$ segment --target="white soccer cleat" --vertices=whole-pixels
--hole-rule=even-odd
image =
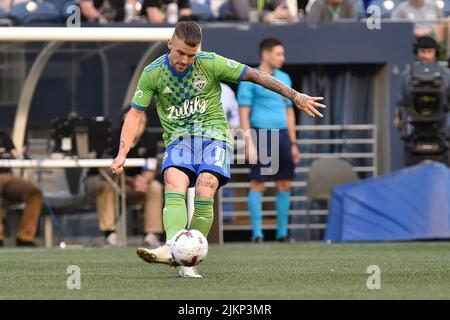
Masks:
[[[199,273],[196,267],[192,267],[182,266],[179,271],[179,276],[183,278],[202,278],[202,277]]]
[[[171,266],[179,266],[179,264],[173,260],[171,253],[170,248],[168,245],[164,245],[155,249],[139,248],[137,250],[137,254],[140,258],[146,262],[151,263],[156,263],[165,264]]]

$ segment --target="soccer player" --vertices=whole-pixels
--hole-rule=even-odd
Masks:
[[[232,139],[221,102],[220,81],[237,82],[241,80],[251,81],[276,92],[293,101],[295,105],[311,117],[323,115],[315,108],[326,108],[319,101],[323,97],[313,97],[297,92],[265,73],[214,53],[198,51],[201,44],[201,28],[194,22],[181,22],[176,25],[173,36],[168,42],[168,53],[158,58],[146,67],[143,71],[131,103],[132,108],[127,115],[122,128],[118,154],[111,165],[112,172],[118,174],[122,173],[126,157],[134,140],[143,111],[150,103],[153,97],[157,96],[157,112],[164,130],[163,137],[166,147],[162,168],[165,186],[163,220],[167,241],[165,245],[155,249],[138,248],[137,253],[142,260],[151,263],[159,263],[176,266],[170,254],[170,241],[174,234],[187,226],[186,190],[190,186],[195,186],[194,212],[190,226],[208,236],[213,220],[213,199],[216,191],[230,180],[230,164]],[[180,277],[201,278],[195,267],[181,267],[179,271]]]

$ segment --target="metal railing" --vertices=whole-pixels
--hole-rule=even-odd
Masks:
[[[307,180],[311,164],[314,160],[324,158],[337,158],[349,161],[360,178],[372,177],[377,175],[377,133],[376,126],[372,124],[362,125],[301,125],[296,127],[297,131],[298,141],[302,159],[295,169],[296,178],[292,185],[290,219],[288,230],[308,230],[307,223],[301,220],[306,216],[307,190]],[[231,172],[231,181],[225,186],[219,190],[219,205],[221,217],[224,217],[224,221],[221,225],[221,232],[251,230],[251,224],[247,204],[247,193],[250,187],[248,176],[250,169],[247,165],[232,165]],[[274,220],[276,213],[274,205],[276,198],[270,189],[276,186],[274,180],[266,183],[266,193],[262,199],[264,205],[262,230],[276,230],[276,224]],[[320,221],[309,225],[310,230],[326,230],[326,223]],[[329,210],[311,210],[311,216],[326,218]],[[226,206],[234,206],[231,210]]]

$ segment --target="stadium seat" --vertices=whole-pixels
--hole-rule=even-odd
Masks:
[[[16,24],[25,25],[30,25],[38,23],[58,23],[62,22],[62,16],[60,12],[54,4],[41,0],[31,1],[20,3],[13,5],[10,13],[10,17],[15,20]]]
[[[307,210],[306,214],[307,234],[307,240],[310,240],[310,215],[311,207],[314,202],[325,202],[328,208],[331,197],[331,193],[333,188],[338,185],[348,183],[359,179],[352,166],[346,161],[339,159],[320,159],[314,161],[311,166],[307,183]]]

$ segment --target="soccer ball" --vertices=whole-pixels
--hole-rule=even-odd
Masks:
[[[208,244],[207,240],[200,231],[193,229],[185,229],[177,232],[174,236],[171,241],[170,248],[173,260],[183,266],[194,266],[198,264],[207,257],[208,249]]]

